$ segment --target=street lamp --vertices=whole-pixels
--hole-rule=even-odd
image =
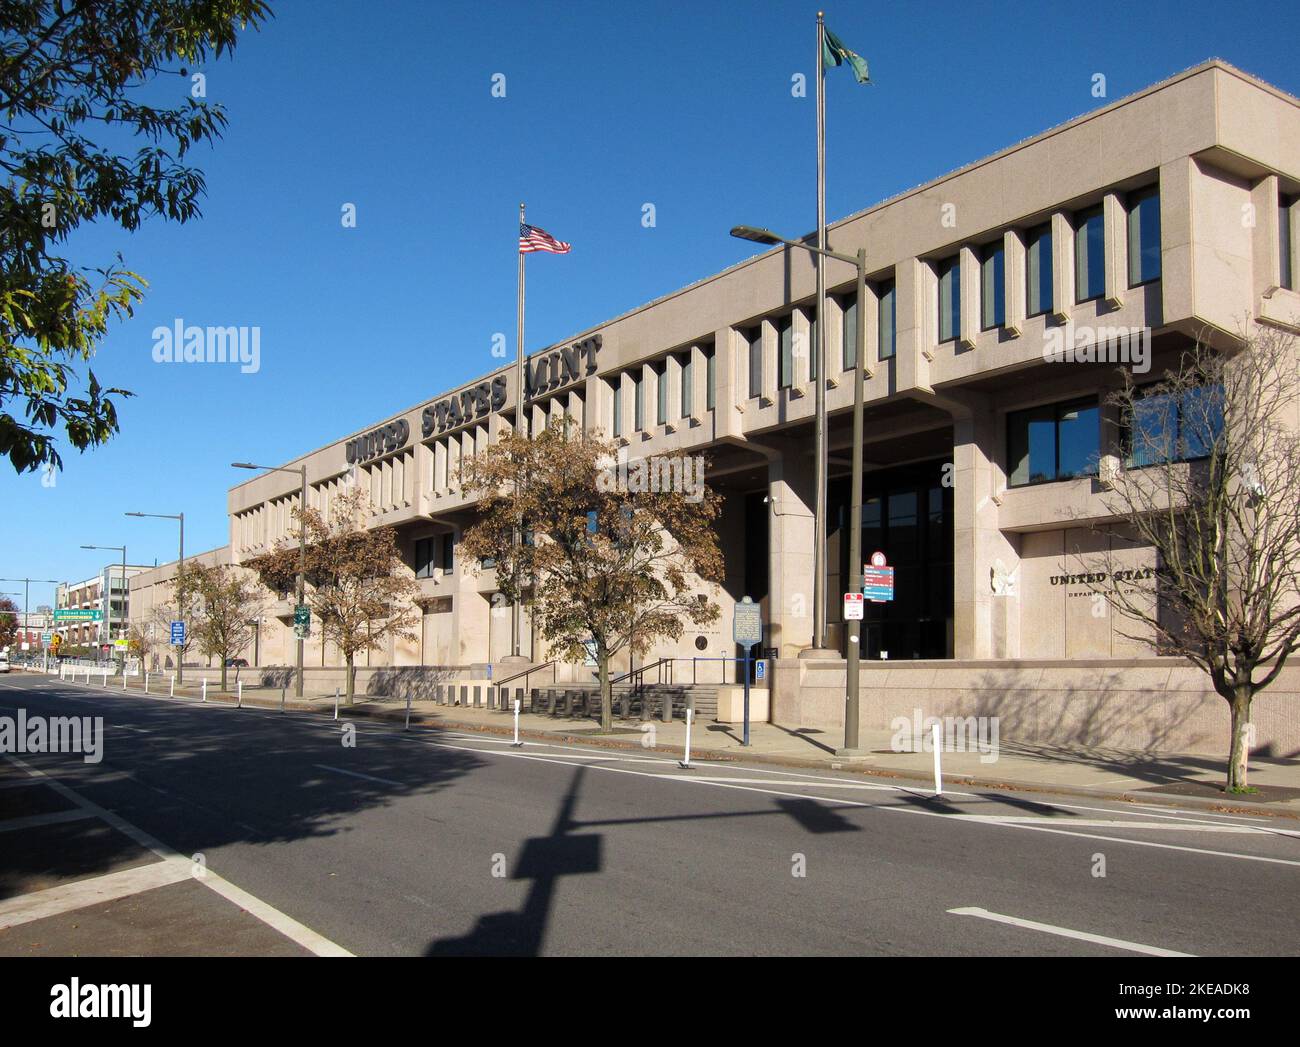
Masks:
[[[181,586],[184,563],[184,513],[174,514],[157,514],[138,512],[125,512],[125,516],[140,518],[158,518],[173,519],[179,521],[179,548],[177,574],[178,608],[182,620],[186,618],[181,601]],[[177,655],[177,669],[176,682],[183,684],[183,668],[184,646]]]
[[[301,477],[299,563],[296,585],[296,609],[304,605],[305,594],[306,544],[307,473],[305,464],[299,467],[275,467],[245,463],[231,463],[231,467],[252,470],[279,471],[294,473],[299,473]],[[301,698],[304,694],[304,637],[298,634],[297,639],[295,696]]]
[[[766,245],[783,244],[854,265],[857,271],[856,302],[856,322],[849,564],[851,593],[862,593],[862,556],[861,543],[864,380],[868,375],[865,358],[866,252],[862,247],[852,256],[822,249],[811,244],[779,236],[768,229],[750,226],[736,226],[730,230],[731,236]],[[849,632],[846,645],[847,666],[844,746],[836,755],[859,756],[859,683],[860,639]],[[814,647],[823,646],[825,622],[824,571],[824,517],[816,522],[817,531],[814,549]],[[826,461],[824,455],[824,402],[817,422],[821,436],[816,474],[819,487],[818,507],[824,514],[824,496],[826,480]],[[818,381],[823,381],[822,360],[819,364]],[[819,339],[825,334],[819,330]]]
[[[127,634],[126,608],[127,604],[126,581],[126,556],[127,550],[125,545],[120,547],[113,546],[81,545],[81,549],[113,551],[120,551],[122,555],[122,570],[123,594],[121,602],[121,628],[123,640]],[[110,651],[115,650],[113,646],[112,625],[112,597],[111,568],[109,574],[108,611],[107,617]],[[125,680],[126,662],[126,655],[124,650],[123,659],[123,671]]]
[[[30,630],[29,589],[30,583],[34,581],[40,584],[61,584],[61,580],[21,578],[0,578],[0,582],[16,582],[20,581],[24,583],[23,627],[24,635]],[[45,643],[42,639],[42,651]],[[49,624],[53,629],[53,621]],[[13,593],[8,595],[18,595]]]

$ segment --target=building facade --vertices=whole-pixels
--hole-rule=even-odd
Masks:
[[[1300,102],[1229,66],[1214,60],[830,225],[829,242],[837,253],[867,252],[866,344],[856,346],[855,270],[827,262],[826,373],[829,461],[826,575],[829,647],[845,649],[839,599],[851,580],[847,531],[853,366],[861,354],[866,380],[864,555],[881,550],[896,570],[896,598],[869,607],[862,635],[863,683],[879,721],[893,710],[966,710],[999,694],[1026,695],[1025,731],[1046,739],[1083,704],[1133,703],[1180,693],[1199,710],[1184,718],[1190,741],[1218,710],[1200,682],[1094,613],[1074,565],[1107,520],[1101,471],[1124,453],[1102,401],[1123,367],[1154,378],[1198,337],[1229,348],[1259,324],[1300,330],[1295,259],[1300,251]],[[615,439],[629,456],[705,455],[707,483],[724,497],[719,534],[727,565],[718,625],[657,648],[650,657],[732,659],[731,606],[746,594],[762,605],[776,720],[832,728],[842,723],[845,662],[798,658],[813,642],[815,270],[809,253],[780,247],[585,331],[528,359],[524,414],[533,430],[560,415]],[[370,656],[373,664],[456,666],[499,662],[510,650],[511,614],[493,603],[494,575],[462,560],[457,546],[476,509],[457,487],[457,466],[513,426],[517,413],[513,364],[421,402],[287,464],[307,467],[310,504],[324,511],[352,483],[368,492],[376,526],[392,526],[421,591],[419,639]],[[235,565],[288,539],[299,481],[279,471],[229,490],[230,559]],[[261,638],[262,661],[292,661],[291,595],[278,593]],[[1064,339],[1076,346],[1125,346],[1123,359],[1049,358]],[[1138,744],[1152,732],[1138,722],[1083,740]],[[1300,745],[1295,715],[1261,729]],[[338,663],[313,639],[308,664]],[[524,654],[546,659],[525,628]],[[1139,550],[1133,570],[1153,565]]]
[[[64,583],[56,588],[55,611],[99,612],[97,620],[56,621],[54,630],[66,645],[106,645],[117,639],[126,637],[131,615],[129,591],[132,577],[154,569],[147,566],[114,564],[106,565],[97,575],[77,583]]]

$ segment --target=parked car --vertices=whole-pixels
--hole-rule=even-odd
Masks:
[[[0,653],[0,673],[8,673],[10,670],[10,664],[6,654]]]
[[[243,658],[228,658],[225,661],[225,667],[245,668],[250,666],[247,660]]]

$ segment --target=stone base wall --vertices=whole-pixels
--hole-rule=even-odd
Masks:
[[[933,716],[998,716],[1001,742],[1080,746],[1223,755],[1228,748],[1230,723],[1228,705],[1212,688],[1204,674],[1178,659],[1147,658],[1121,662],[1100,660],[871,662],[862,666],[860,681],[860,724],[864,731],[890,729],[894,717]],[[843,732],[846,661],[779,659],[773,667],[773,723]],[[1253,703],[1253,754],[1281,758],[1300,757],[1300,669],[1287,668]]]

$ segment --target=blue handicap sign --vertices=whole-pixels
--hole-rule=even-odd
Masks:
[[[170,624],[170,643],[173,645],[184,645],[186,636],[186,629],[184,621],[172,621]]]
[[[766,664],[765,660],[760,660],[756,662],[755,679],[759,681],[764,680],[766,674],[765,672]]]

